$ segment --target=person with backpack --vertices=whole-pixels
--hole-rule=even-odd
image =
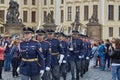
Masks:
[[[94,68],[98,65],[96,65],[98,54],[99,56],[98,47],[98,46],[96,42],[95,41],[92,45],[92,55],[93,59],[92,57],[93,64],[93,68]]]
[[[105,41],[100,41],[99,48],[99,54],[101,65],[101,71],[104,71],[105,69],[105,56],[106,48],[104,42]]]

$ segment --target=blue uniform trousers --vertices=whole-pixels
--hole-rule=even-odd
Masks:
[[[60,73],[62,74],[63,80],[66,80],[67,68],[67,63],[62,63],[60,67]]]
[[[45,71],[42,77],[42,80],[51,80],[50,73],[50,71]]]
[[[33,80],[41,80],[40,77],[40,75],[36,75],[32,76],[21,75],[21,80],[30,80],[28,79]]]
[[[52,80],[60,80],[60,74],[59,69],[59,65],[55,65],[57,66],[52,66],[51,69],[52,76]]]

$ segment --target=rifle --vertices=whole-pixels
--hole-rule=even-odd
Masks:
[[[74,22],[74,25],[72,29],[71,27],[71,34],[70,41],[70,45],[69,50],[71,51],[75,50],[73,48],[73,42],[72,31],[75,30],[76,24],[76,22]]]

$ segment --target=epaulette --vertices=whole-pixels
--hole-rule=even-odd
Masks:
[[[43,41],[47,43],[50,44],[50,42],[46,40]]]
[[[57,38],[53,38],[55,40],[59,40]]]
[[[43,40],[45,41],[49,40],[47,39],[47,38]]]

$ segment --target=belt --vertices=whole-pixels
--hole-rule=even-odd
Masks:
[[[51,53],[51,55],[59,55],[59,53]]]
[[[72,51],[75,53],[79,53],[79,51]]]
[[[22,58],[22,61],[29,62],[39,61],[38,60],[38,58],[28,59]]]

